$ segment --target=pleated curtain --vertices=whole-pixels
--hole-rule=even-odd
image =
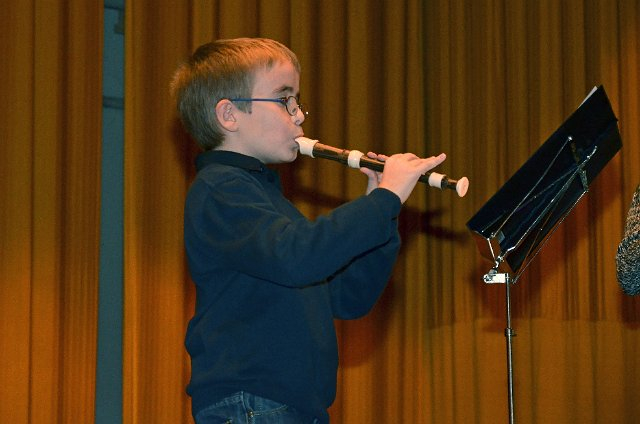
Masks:
[[[486,285],[481,278],[493,265],[481,257],[465,223],[570,115],[594,86],[604,85],[618,119],[624,146],[595,180],[585,196],[540,251],[512,289],[515,411],[518,423],[635,423],[640,413],[636,395],[640,390],[640,300],[622,294],[615,279],[615,254],[632,194],[640,180],[640,4],[634,0],[497,1],[481,0],[316,1],[138,0],[125,4],[125,154],[123,423],[191,423],[190,401],[185,392],[190,366],[182,340],[194,306],[194,289],[186,267],[182,236],[182,203],[194,173],[195,146],[180,126],[168,86],[173,71],[198,45],[220,37],[259,36],[282,40],[298,54],[302,65],[301,97],[312,113],[303,126],[307,136],[337,147],[384,153],[411,152],[423,156],[447,152],[448,160],[437,169],[453,178],[468,176],[471,188],[464,198],[421,185],[413,192],[400,217],[403,247],[387,290],[367,318],[337,323],[341,361],[337,399],[330,411],[333,423],[507,423],[507,386],[504,285]],[[62,3],[32,0],[3,4],[1,103],[0,189],[0,420],[15,423],[94,422],[99,254],[102,4],[72,0]],[[366,179],[359,173],[332,162],[304,157],[279,168],[287,196],[311,219],[363,193]]]
[[[2,27],[0,38],[1,75],[0,80],[0,312],[0,423],[90,423],[94,418],[98,299],[100,184],[102,81],[102,3],[79,0],[60,2],[26,0],[4,3],[0,8]]]
[[[189,422],[189,405],[182,391],[188,380],[189,365],[182,344],[185,326],[193,307],[193,291],[181,251],[181,204],[193,173],[191,141],[181,131],[166,87],[172,72],[198,45],[219,37],[262,36],[281,40],[297,53],[302,63],[301,96],[312,113],[304,126],[307,136],[338,147],[387,153],[449,154],[440,171],[454,177],[468,176],[472,185],[466,198],[419,186],[401,213],[404,247],[387,290],[371,314],[362,320],[338,323],[341,362],[338,396],[330,414],[335,423],[493,423],[507,420],[504,286],[484,285],[482,277],[492,266],[481,258],[465,224],[475,213],[578,106],[593,86],[604,85],[619,120],[624,146],[513,287],[515,404],[518,422],[633,422],[640,412],[633,394],[637,389],[638,300],[624,296],[616,284],[614,259],[631,195],[640,178],[638,41],[640,37],[640,10],[636,1],[418,1],[378,2],[350,1],[193,1],[180,7],[137,1],[128,15],[128,108],[127,155],[128,313],[127,386],[132,390],[126,422],[140,422],[151,416],[166,417],[167,422]],[[303,157],[281,168],[287,194],[310,219],[363,193],[363,176],[337,164]]]

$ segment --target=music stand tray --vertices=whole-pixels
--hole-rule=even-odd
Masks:
[[[622,146],[617,121],[604,88],[601,86],[593,89],[579,107],[467,223],[467,227],[473,234],[481,254],[493,263],[498,272],[506,272],[512,275],[514,283],[551,234],[588,190],[591,182]]]

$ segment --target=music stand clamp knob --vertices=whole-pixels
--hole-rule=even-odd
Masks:
[[[491,284],[505,284],[510,283],[510,277],[508,273],[500,273],[495,269],[491,269],[488,273],[483,276],[484,283]]]

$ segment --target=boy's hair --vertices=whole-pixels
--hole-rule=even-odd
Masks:
[[[175,73],[171,82],[171,91],[177,101],[177,107],[184,126],[202,149],[209,150],[216,148],[223,141],[224,135],[218,124],[215,108],[219,101],[226,98],[250,98],[253,90],[255,72],[259,69],[269,69],[278,62],[290,62],[300,74],[300,65],[295,54],[284,45],[274,40],[261,38],[238,38],[236,39],[219,40],[200,46],[186,63],[182,64]],[[251,102],[238,104],[238,108],[248,113],[251,109]]]

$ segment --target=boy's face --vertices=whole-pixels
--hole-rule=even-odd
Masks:
[[[299,147],[295,139],[303,135],[302,124],[305,118],[303,113],[299,110],[295,116],[290,115],[283,104],[279,102],[272,102],[254,101],[251,105],[251,113],[240,113],[238,117],[238,136],[235,147],[243,153],[256,158],[266,164],[293,162],[296,158]],[[251,97],[258,98],[275,99],[288,96],[297,96],[299,92],[299,74],[290,62],[278,62],[270,69],[260,69],[255,72],[253,91]]]

